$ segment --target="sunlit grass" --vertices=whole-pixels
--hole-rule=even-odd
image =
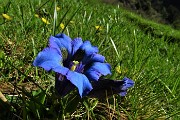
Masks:
[[[80,2],[67,0],[57,3],[57,13],[56,24],[53,25],[54,17],[54,3],[51,1],[18,1],[11,3],[8,0],[1,2],[0,11],[3,16],[4,11],[14,18],[10,20],[2,16],[0,18],[0,71],[0,81],[2,85],[0,85],[0,91],[3,93],[10,103],[16,103],[17,106],[3,107],[12,112],[1,112],[0,116],[7,116],[12,119],[37,119],[50,118],[69,119],[73,118],[80,119],[153,119],[179,119],[180,107],[179,97],[180,87],[180,71],[179,62],[180,58],[179,45],[178,41],[180,32],[167,26],[158,24],[140,17],[117,7],[98,3],[96,4],[82,0]],[[37,53],[44,48],[47,44],[49,36],[62,31],[73,38],[80,37],[84,40],[90,40],[92,44],[99,47],[101,53],[106,57],[106,61],[112,65],[112,76],[107,76],[119,80],[126,76],[134,80],[135,84],[134,88],[130,89],[126,97],[113,96],[112,98],[101,100],[84,98],[75,109],[71,104],[76,96],[68,96],[63,99],[57,99],[57,96],[53,96],[54,88],[54,78],[53,73],[48,74],[41,69],[37,69],[31,65]],[[5,82],[10,82],[11,86],[17,88],[11,91],[5,90],[1,87]],[[21,111],[13,110],[14,107]],[[173,38],[175,41],[169,43]],[[0,105],[4,104],[1,100]],[[33,109],[37,110],[32,112]]]

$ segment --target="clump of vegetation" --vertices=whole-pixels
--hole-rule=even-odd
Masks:
[[[50,1],[23,1],[17,0],[12,3],[9,1],[1,1],[0,12],[1,12],[0,23],[0,74],[0,96],[2,96],[0,100],[0,118],[5,119],[84,119],[174,119],[179,119],[180,107],[179,97],[180,87],[180,77],[179,58],[180,60],[179,44],[180,32],[169,26],[160,24],[144,19],[137,15],[121,8],[92,1],[81,0],[77,2],[76,0],[63,0],[60,2]],[[85,97],[80,98],[77,88],[61,98],[57,93],[55,86],[55,77],[52,71],[47,72],[42,69],[33,66],[33,62],[40,51],[47,47],[49,37],[59,33],[63,33],[72,38],[80,37],[84,40],[89,40],[93,46],[97,46],[100,54],[106,57],[106,63],[111,64],[112,74],[104,77],[103,79],[121,80],[126,76],[135,81],[135,86],[128,90],[128,94],[124,97],[115,95],[101,99]],[[71,65],[72,70],[76,70]],[[173,37],[174,41],[171,41]]]
[[[165,24],[169,24],[170,25],[176,29],[180,29],[180,9],[178,5],[180,4],[180,2],[176,0],[145,0],[147,1],[141,0],[101,0],[104,2],[111,3],[115,5],[119,4],[120,6],[135,12],[141,15],[146,18],[151,19],[157,22]]]

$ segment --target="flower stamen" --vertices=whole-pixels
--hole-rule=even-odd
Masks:
[[[79,63],[78,61],[73,61],[73,64],[71,68],[72,71],[75,71],[76,68]]]

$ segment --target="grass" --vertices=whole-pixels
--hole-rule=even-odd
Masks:
[[[13,2],[6,0],[0,2],[0,14],[5,13],[13,18],[9,20],[0,17],[0,79],[0,90],[8,100],[7,104],[0,100],[0,106],[5,109],[0,109],[0,117],[6,119],[81,119],[128,119],[132,120],[137,119],[171,119],[175,120],[180,118],[180,104],[179,100],[180,84],[180,69],[179,65],[180,56],[179,47],[180,31],[174,29],[168,26],[159,24],[136,15],[116,6],[101,4],[95,1],[89,2],[82,0],[78,1],[74,0],[63,0],[56,5],[61,8],[57,13],[57,18],[54,20],[54,2],[48,1],[27,0],[23,1],[17,0]],[[112,65],[113,78],[118,80],[126,76],[135,81],[135,86],[129,90],[126,97],[115,96],[101,100],[83,98],[80,103],[76,101],[77,96],[68,96],[62,99],[58,99],[54,94],[54,73],[48,73],[41,69],[33,67],[32,63],[37,53],[47,46],[49,36],[62,32],[64,32],[72,38],[80,37],[84,40],[90,40],[94,46],[98,46],[100,53],[106,57],[106,61]],[[46,24],[42,22],[42,17],[48,20],[50,24]],[[120,73],[115,70],[116,66],[120,66]],[[64,24],[65,28],[59,27],[61,23]],[[102,29],[96,29],[96,26],[101,26]],[[40,17],[35,17],[36,12]],[[55,28],[54,21],[57,21]]]

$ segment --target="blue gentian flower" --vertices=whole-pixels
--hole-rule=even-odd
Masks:
[[[116,89],[114,90],[118,92],[120,96],[125,96],[127,93],[128,88],[130,88],[134,86],[134,81],[126,77],[124,77],[122,81],[123,83],[120,88],[121,89]],[[121,90],[120,91],[120,92],[117,91]],[[119,81],[119,83],[120,83],[120,82]],[[120,87],[120,84],[119,85]],[[118,88],[118,87],[117,86],[117,88]]]
[[[75,38],[74,40],[70,40],[72,39],[66,35],[62,33],[55,36],[51,36],[49,40],[49,46],[39,53],[33,63],[34,66],[42,67],[43,68],[47,71],[52,71],[56,72],[56,77],[55,87],[59,94],[63,96],[67,94],[76,87],[78,90],[81,97],[86,96],[93,88],[91,82],[92,81],[98,81],[101,76],[111,74],[110,68],[110,64],[103,62],[105,61],[105,57],[99,54],[98,53],[98,48],[91,45],[90,41],[85,41],[83,42],[81,38]]]
[[[134,81],[133,81],[130,79],[126,77],[124,77],[123,80],[119,80],[103,79],[101,78],[97,81],[92,82],[93,89],[92,89],[88,95],[89,97],[98,98],[100,99],[108,97],[113,95],[114,94],[119,94],[121,96],[125,96],[127,93],[128,88],[133,87],[134,85]]]

